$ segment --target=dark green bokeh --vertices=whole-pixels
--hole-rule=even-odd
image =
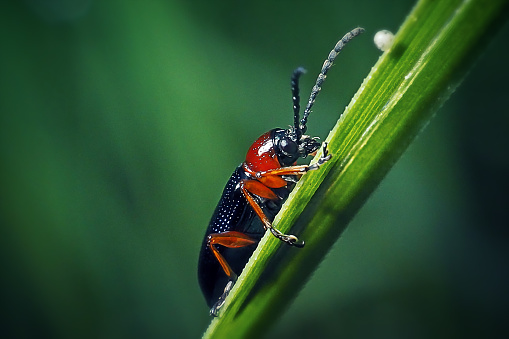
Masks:
[[[2,332],[12,337],[199,338],[210,320],[196,280],[196,262],[205,228],[224,184],[252,141],[268,129],[292,123],[289,77],[293,68],[302,65],[310,70],[302,83],[305,98],[325,57],[338,38],[355,26],[364,26],[368,32],[341,54],[310,117],[309,133],[324,137],[379,55],[371,40],[377,29],[396,30],[412,7],[406,0],[386,6],[368,1],[342,2],[189,2],[55,1],[26,1],[0,4],[0,147],[2,200],[0,210]],[[290,309],[270,333],[270,337],[372,337],[442,338],[509,334],[506,323],[508,299],[508,168],[509,120],[507,112],[508,30],[506,26],[456,93],[392,171],[344,235]]]

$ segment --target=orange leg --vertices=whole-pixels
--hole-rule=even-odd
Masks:
[[[223,293],[218,300],[213,306],[210,311],[210,315],[217,316],[219,310],[224,303],[234,284],[237,279],[237,275],[231,268],[223,256],[219,252],[215,245],[221,245],[230,248],[241,248],[256,243],[256,240],[243,233],[234,231],[228,231],[221,233],[213,233],[208,236],[209,242],[209,246],[224,271],[227,275],[229,280],[225,288]]]
[[[257,242],[256,240],[243,233],[234,231],[226,231],[228,232],[210,234],[208,243],[210,248],[226,274],[230,280],[236,280],[237,275],[233,271],[227,262],[224,258],[219,252],[215,245],[221,245],[230,248],[239,248],[247,246],[253,244]]]
[[[320,169],[318,168],[333,157],[328,153],[327,147],[327,143],[323,143],[323,153],[322,157],[316,163],[308,165],[300,165],[278,168],[266,171],[255,172],[254,177],[270,187],[277,188],[283,186],[270,186],[270,184],[265,182],[264,178],[270,178],[274,176],[291,175],[301,175],[309,171]]]
[[[244,179],[241,183],[243,190],[244,194],[245,194],[244,190],[252,194],[271,200],[276,200],[280,198],[268,187],[275,187],[270,186],[257,180]],[[276,177],[284,181],[284,185],[279,187],[286,186],[287,182],[280,177]]]
[[[255,212],[262,222],[264,226],[265,230],[270,230],[273,235],[277,238],[291,245],[298,247],[303,247],[305,242],[298,242],[298,238],[293,235],[288,235],[281,232],[272,226],[271,221],[267,217],[258,203],[254,198],[252,194],[255,194],[268,199],[274,200],[278,198],[272,190],[268,187],[257,181],[253,180],[242,180],[240,187],[246,199]],[[247,187],[255,187],[258,189],[253,192],[250,192]],[[273,196],[274,198],[270,198]]]
[[[277,195],[270,188],[279,188],[284,186],[288,183],[280,176],[287,175],[302,175],[308,171],[317,169],[332,157],[328,154],[327,143],[323,143],[323,154],[317,163],[309,165],[303,165],[286,167],[251,173],[257,180],[249,179],[241,181],[240,187],[245,197],[263,224],[265,229],[269,229],[275,237],[291,245],[303,247],[305,242],[298,242],[298,238],[293,235],[288,235],[281,232],[272,226],[272,224],[265,214],[262,209],[252,195],[256,195],[270,200],[274,200],[278,199]]]

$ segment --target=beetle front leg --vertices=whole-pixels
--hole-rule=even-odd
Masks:
[[[316,170],[332,158],[332,156],[328,151],[326,142],[324,142],[322,146],[322,155],[316,163],[308,165],[299,165],[279,168],[271,170],[265,171],[256,172],[254,175],[255,177],[263,182],[263,179],[267,177],[279,176],[288,175],[302,175],[307,172],[312,170]]]
[[[318,160],[317,162],[308,166],[308,171],[311,170],[316,170],[322,165],[328,161],[332,158],[332,155],[328,153],[327,144],[328,146],[327,142],[324,142],[322,146],[322,155]]]

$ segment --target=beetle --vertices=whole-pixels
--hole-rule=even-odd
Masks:
[[[288,244],[297,247],[304,247],[304,242],[299,240],[295,235],[285,234],[272,226],[272,221],[301,175],[311,170],[316,170],[331,158],[325,142],[322,146],[322,155],[316,163],[308,165],[296,165],[296,161],[316,152],[320,147],[319,138],[306,135],[306,124],[313,105],[327,74],[335,59],[346,43],[365,30],[361,28],[356,28],[345,35],[335,46],[324,63],[313,88],[301,120],[300,115],[299,79],[305,71],[302,67],[296,68],[291,77],[291,88],[293,105],[294,125],[286,129],[277,128],[264,133],[252,144],[247,153],[245,161],[236,168],[227,183],[207,228],[200,252],[198,267],[198,280],[212,316],[217,316],[219,310],[224,303],[235,282],[265,231],[269,230],[275,237]]]

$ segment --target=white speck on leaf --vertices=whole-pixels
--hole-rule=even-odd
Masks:
[[[394,42],[394,34],[391,32],[387,30],[380,30],[375,34],[374,38],[374,42],[378,49],[383,50],[381,51],[386,51],[391,48]]]

